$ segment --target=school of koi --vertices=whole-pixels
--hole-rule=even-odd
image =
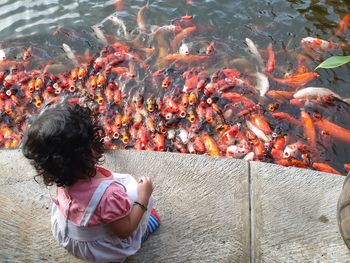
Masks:
[[[63,50],[76,66],[72,70],[59,74],[50,74],[47,68],[31,70],[26,68],[31,58],[30,49],[26,50],[19,60],[7,61],[5,52],[1,52],[0,93],[0,143],[3,148],[18,148],[30,115],[35,115],[47,104],[52,104],[63,100],[88,106],[99,115],[106,134],[104,141],[108,149],[129,148],[140,150],[165,151],[256,160],[290,166],[313,169],[343,175],[350,170],[350,163],[330,163],[327,159],[330,150],[340,144],[350,146],[350,122],[339,124],[333,117],[338,114],[346,115],[345,119],[349,120],[350,106],[335,93],[326,88],[305,86],[320,75],[310,70],[305,52],[309,52],[314,56],[323,52],[342,48],[344,44],[308,37],[301,40],[302,51],[298,57],[298,66],[295,71],[282,77],[275,77],[281,74],[276,68],[276,55],[271,44],[264,50],[259,50],[252,40],[246,38],[250,59],[257,68],[248,73],[242,72],[233,66],[211,70],[209,66],[216,53],[216,42],[212,42],[197,54],[192,54],[184,41],[200,30],[190,15],[173,20],[171,24],[152,29],[152,48],[145,47],[136,39],[126,42],[107,40],[99,25],[93,28],[97,37],[105,47],[97,56],[86,55],[84,63],[79,61],[69,45],[63,44]],[[140,72],[148,76],[149,83],[156,92],[147,92],[141,87],[130,98],[126,83],[138,80]],[[144,21],[144,11],[149,7],[145,6],[139,10],[136,19],[140,35],[149,30]],[[120,27],[125,37],[129,34],[121,20],[116,16],[111,15],[108,19]],[[347,26],[343,22],[336,34],[342,34]],[[150,60],[155,66],[149,65]]]

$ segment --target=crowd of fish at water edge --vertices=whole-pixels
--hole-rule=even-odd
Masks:
[[[143,6],[136,15],[139,34],[133,39],[122,20],[113,14],[93,28],[97,39],[105,46],[98,55],[91,56],[88,51],[83,56],[74,53],[68,45],[63,44],[63,50],[74,65],[73,70],[58,74],[50,74],[50,64],[40,69],[29,69],[32,56],[30,47],[15,60],[9,60],[1,49],[0,76],[1,87],[0,96],[1,124],[0,141],[2,148],[18,148],[21,137],[31,115],[36,115],[46,104],[53,104],[63,100],[88,106],[99,115],[105,130],[104,144],[110,149],[133,147],[138,150],[167,151],[214,156],[221,156],[276,163],[281,165],[308,168],[343,175],[350,170],[350,163],[340,163],[327,161],[333,149],[339,145],[350,145],[350,106],[328,88],[306,86],[320,76],[310,69],[311,58],[318,58],[323,52],[343,48],[345,44],[331,42],[311,37],[301,38],[301,48],[298,53],[292,52],[298,64],[293,72],[280,72],[276,66],[279,54],[271,44],[265,49],[259,49],[250,38],[245,39],[249,52],[249,59],[241,58],[231,59],[231,66],[214,69],[209,68],[217,52],[217,43],[213,41],[200,49],[196,54],[192,54],[185,40],[202,31],[203,27],[195,24],[191,16],[187,15],[174,20],[169,25],[148,27],[144,21],[144,14],[148,6]],[[107,35],[101,30],[105,21],[110,21],[120,29],[125,42]],[[336,34],[344,34],[350,20],[350,14],[343,17]],[[141,83],[137,92],[129,94],[128,83]],[[143,45],[140,36],[148,36],[148,42]],[[336,119],[343,115],[342,124]]]

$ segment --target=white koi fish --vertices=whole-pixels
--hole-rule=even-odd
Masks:
[[[246,120],[246,124],[248,128],[249,129],[260,139],[261,139],[266,142],[268,142],[272,139],[268,137],[270,136],[268,136],[262,131],[250,122],[251,121]]]
[[[103,45],[107,45],[108,43],[108,42],[105,36],[104,35],[104,34],[100,28],[101,27],[94,25],[96,26],[91,26],[91,27],[93,30],[97,38]]]
[[[340,95],[337,94],[330,90],[326,88],[320,87],[306,87],[308,88],[301,89],[294,93],[293,97],[296,98],[300,99],[307,98],[323,96],[327,96],[331,95],[334,97],[341,99]]]
[[[129,36],[128,32],[124,23],[121,19],[114,15],[109,16],[108,18],[114,25],[119,26],[122,28],[123,32],[125,37],[128,38]]]
[[[256,72],[255,74],[257,82],[257,83],[255,87],[260,92],[260,96],[264,96],[266,94],[269,89],[269,82],[268,77],[264,74],[260,72]]]
[[[255,156],[255,153],[254,152],[251,152],[247,153],[243,159],[247,161],[253,161]]]
[[[2,49],[0,49],[0,61],[2,61],[6,60],[6,55],[4,50]]]
[[[179,53],[185,55],[189,55],[190,51],[189,53],[189,48],[187,44],[186,43],[182,43],[182,44],[179,49]]]
[[[263,66],[263,60],[256,46],[252,40],[248,38],[245,39],[247,45],[248,45],[249,50],[256,58],[259,64],[260,68],[264,67]]]
[[[70,47],[71,46],[66,45],[68,44],[63,43],[62,45],[63,49],[65,52],[68,58],[76,65],[78,65],[78,61],[75,55]]]

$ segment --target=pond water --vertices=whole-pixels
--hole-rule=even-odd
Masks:
[[[137,13],[148,2],[142,1],[111,0],[107,1],[54,1],[0,0],[0,48],[4,50],[8,60],[17,60],[25,50],[30,49],[32,57],[27,70],[42,69],[49,63],[51,74],[69,72],[75,65],[61,48],[63,43],[69,45],[77,57],[85,55],[87,50],[91,56],[101,51],[105,45],[91,27],[98,26],[109,44],[117,41],[150,48],[160,49],[161,41],[166,41],[167,48],[176,34],[165,34],[162,40],[153,37],[157,27],[178,23],[179,18],[186,15],[193,15],[193,20],[180,24],[185,27],[196,26],[196,33],[182,40],[192,55],[201,55],[212,42],[215,46],[215,57],[207,64],[200,67],[211,73],[223,67],[235,67],[251,77],[256,68],[255,62],[247,48],[246,38],[251,39],[259,49],[260,54],[267,60],[266,49],[271,42],[276,58],[275,77],[282,78],[287,74],[293,74],[298,66],[298,54],[304,54],[307,59],[310,72],[323,60],[333,55],[348,55],[350,50],[349,42],[350,28],[336,36],[340,19],[350,12],[350,1],[299,1],[249,0],[245,1],[215,0],[150,1],[143,14],[146,30],[140,33],[137,22]],[[312,81],[310,86],[325,87],[345,98],[350,98],[350,65],[345,65],[336,69],[321,69],[317,70],[320,77]],[[150,70],[137,69],[137,80],[130,84],[126,95],[131,99],[139,90],[144,95],[162,96],[167,92],[157,87],[151,87],[155,82],[148,77],[162,66],[157,55],[146,60]],[[340,171],[344,172],[343,163],[350,163],[348,143],[344,144],[336,140],[326,149],[321,145],[323,153],[320,162],[328,162]],[[316,54],[305,54],[300,44],[301,39],[309,36],[344,44],[341,48]],[[337,110],[315,108],[328,117],[340,113],[331,120],[349,130],[349,107],[337,101]],[[310,141],[301,128],[293,131],[295,137],[305,143]],[[126,26],[126,34],[120,25],[116,25],[106,18],[112,15],[117,16]],[[292,114],[297,115],[301,110],[285,104],[282,108]],[[270,80],[270,88],[288,90],[282,85],[277,84]],[[260,98],[258,102],[266,106],[273,101]],[[277,128],[275,122],[271,121],[272,128]],[[261,160],[271,161],[271,158],[261,158]],[[212,136],[218,136],[207,128]],[[176,82],[181,85],[185,80]],[[227,124],[233,125],[233,120]],[[221,101],[220,106],[225,107]],[[320,127],[316,132],[321,132]]]

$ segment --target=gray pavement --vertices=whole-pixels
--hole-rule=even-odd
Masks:
[[[157,201],[157,210],[161,217],[161,227],[150,238],[136,255],[128,259],[127,263],[146,262],[350,262],[350,254],[340,236],[336,219],[336,203],[341,190],[344,177],[302,169],[281,167],[276,165],[223,158],[216,158],[194,155],[137,151],[114,151],[106,155],[105,167],[117,172],[133,174],[136,178],[144,175],[152,177],[155,186],[154,195]],[[82,262],[69,255],[57,245],[51,236],[49,211],[50,201],[48,189],[33,180],[34,171],[18,150],[1,150],[0,155],[0,262]]]

